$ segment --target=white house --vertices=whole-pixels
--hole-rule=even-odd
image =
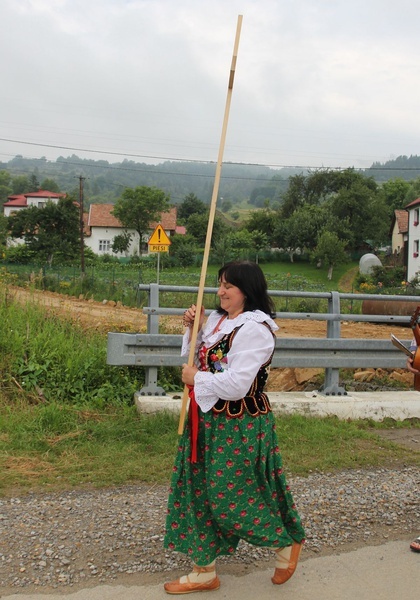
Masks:
[[[57,203],[60,198],[66,197],[66,193],[57,193],[44,190],[38,190],[40,191],[23,194],[8,196],[8,201],[3,204],[4,216],[9,216],[18,211],[34,206],[40,208],[44,207],[47,201]]]
[[[90,248],[96,255],[112,254],[116,256],[122,256],[122,253],[112,253],[112,246],[114,238],[125,231],[120,222],[113,214],[114,204],[91,204],[85,227],[85,245]],[[167,212],[162,212],[161,217],[159,222],[168,237],[179,231],[176,224],[177,214],[177,209],[174,207]],[[131,241],[126,256],[132,256],[138,254],[139,242],[139,234],[134,230],[127,230],[131,235]],[[159,223],[151,223],[150,234],[146,238],[142,240],[144,251],[148,251],[147,244],[148,240]]]
[[[111,254],[122,257],[122,253],[112,253],[112,246],[114,238],[125,231],[120,222],[112,213],[115,204],[92,204],[88,213],[84,213],[84,237],[85,245],[90,248],[96,255]],[[45,190],[40,190],[36,192],[9,196],[8,201],[4,203],[4,215],[9,216],[18,211],[34,206],[42,208],[48,200],[58,204],[60,198],[66,197],[66,193],[56,193]],[[185,233],[185,228],[176,226],[177,210],[174,206],[167,212],[162,212],[159,223],[169,237],[175,233]],[[138,254],[139,243],[139,234],[134,230],[128,230],[132,237],[126,256],[132,256]],[[147,254],[148,249],[147,242],[158,223],[152,223],[149,236],[142,240],[144,250]],[[20,238],[8,242],[14,244],[25,243]]]
[[[405,208],[408,212],[408,241],[407,264],[407,280],[411,281],[415,276],[420,275],[420,198],[418,198],[408,204]]]

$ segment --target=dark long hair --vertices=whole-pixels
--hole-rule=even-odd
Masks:
[[[239,288],[245,297],[244,311],[249,311],[260,310],[272,317],[275,317],[275,306],[267,291],[267,283],[264,275],[259,265],[250,261],[233,261],[224,265],[218,272],[218,279],[220,282],[223,276],[225,281]],[[219,306],[217,310],[222,314],[227,313]]]

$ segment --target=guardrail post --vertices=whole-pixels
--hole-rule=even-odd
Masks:
[[[165,395],[165,392],[163,388],[157,385],[158,377],[158,367],[145,366],[145,384],[138,393],[143,396],[146,395]],[[148,303],[151,308],[158,309],[159,307],[159,284],[150,284],[149,293],[149,299]],[[147,334],[159,334],[159,318],[158,314],[148,314],[147,321]]]
[[[339,339],[341,334],[340,307],[340,296],[338,292],[333,291],[330,298],[328,300],[328,313],[337,316],[336,320],[327,320],[327,338]],[[325,370],[325,377],[324,382],[319,391],[325,395],[348,395],[344,388],[339,385],[339,369],[327,367]]]

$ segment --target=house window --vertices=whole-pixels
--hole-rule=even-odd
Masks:
[[[111,241],[109,240],[99,240],[99,252],[110,252],[111,250]]]
[[[39,203],[38,201],[38,208],[44,208],[45,206],[45,202],[40,201]]]
[[[413,257],[416,258],[419,256],[419,240],[415,240],[414,242],[413,249]]]
[[[418,226],[419,224],[419,210],[418,208],[414,210],[414,226]]]

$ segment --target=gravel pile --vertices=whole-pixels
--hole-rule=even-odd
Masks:
[[[35,493],[26,496],[0,499],[0,587],[5,588],[56,588],[88,586],[115,581],[124,576],[131,574],[179,571],[191,563],[182,556],[165,550],[163,544],[167,491],[165,486],[134,485],[110,489],[43,494]],[[407,468],[347,471],[333,474],[315,473],[305,478],[288,478],[308,536],[303,555],[352,549],[365,544],[376,544],[392,539],[407,539],[420,533],[420,505],[418,501],[420,486],[420,472],[416,467]],[[270,551],[241,543],[235,556],[219,560],[230,564],[247,566],[273,559]]]

